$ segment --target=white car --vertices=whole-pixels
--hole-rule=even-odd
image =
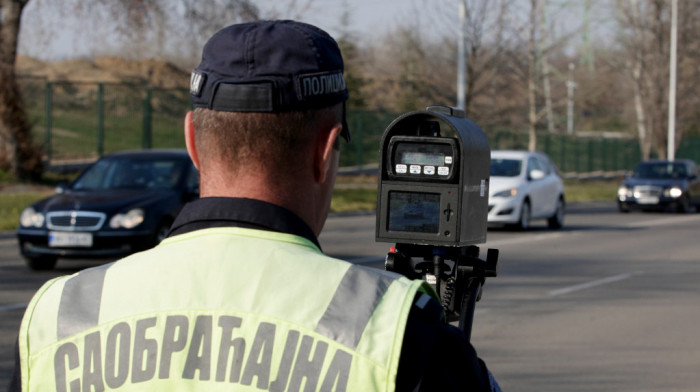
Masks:
[[[563,226],[565,210],[565,199],[563,182],[556,167],[545,154],[538,152],[503,150],[493,150],[491,154],[488,225],[512,225],[522,230],[529,229],[531,220],[540,219],[546,219],[550,229],[557,229]]]

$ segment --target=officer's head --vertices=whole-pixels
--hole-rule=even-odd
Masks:
[[[186,119],[186,138],[188,149],[200,171],[202,196],[211,196],[226,183],[235,186],[235,181],[267,181],[267,185],[299,188],[309,181],[330,189],[337,165],[339,137],[350,140],[350,133],[345,121],[345,103],[348,93],[343,76],[344,64],[338,45],[332,37],[317,27],[294,21],[260,21],[229,26],[214,34],[204,46],[201,63],[192,73],[190,89],[195,110]]]

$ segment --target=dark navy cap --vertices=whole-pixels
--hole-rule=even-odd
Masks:
[[[231,25],[221,30],[211,37],[204,47],[201,62],[191,75],[190,90],[194,106],[220,111],[241,112],[269,112],[274,113],[324,108],[347,100],[348,92],[343,74],[344,65],[340,50],[335,40],[323,30],[309,24],[288,20],[260,21]],[[349,143],[350,132],[343,113],[343,129],[341,134]]]

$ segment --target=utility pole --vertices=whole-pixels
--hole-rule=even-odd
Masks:
[[[574,72],[575,66],[573,62],[569,64],[569,78],[566,84],[567,88],[567,134],[574,134],[574,90],[576,87],[576,83],[574,80]]]
[[[542,74],[543,88],[543,92],[545,100],[545,111],[547,122],[547,128],[549,133],[555,133],[554,118],[552,104],[550,77],[550,72],[548,58],[548,49],[549,40],[547,14],[545,9],[547,5],[545,0],[538,2],[538,13],[541,19],[539,24],[540,36],[538,48],[539,47]]]
[[[459,33],[458,56],[457,94],[457,107],[466,110],[466,37],[465,33],[466,27],[466,0],[459,0],[459,14],[460,22]]]
[[[592,5],[592,0],[586,0],[584,4],[584,22],[582,35],[583,43],[583,56],[582,61],[587,65],[590,78],[595,78],[595,59],[593,47],[591,42],[590,29],[590,16]]]
[[[671,161],[675,159],[675,128],[676,106],[676,85],[677,79],[676,75],[677,67],[677,24],[678,4],[677,0],[672,0],[670,46],[669,96],[668,101],[668,126],[667,157]]]
[[[529,136],[528,151],[534,151],[537,149],[537,140],[536,125],[537,121],[536,98],[536,70],[537,46],[536,39],[538,8],[539,0],[530,0],[530,15],[529,19],[530,23],[529,27],[528,54],[528,118],[529,128],[528,132]]]

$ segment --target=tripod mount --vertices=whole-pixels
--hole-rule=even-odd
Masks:
[[[402,274],[410,279],[421,279],[430,284],[438,295],[447,317],[448,321],[458,321],[458,325],[470,339],[476,302],[480,299],[482,288],[486,278],[497,276],[497,262],[499,251],[495,249],[488,249],[486,260],[479,259],[479,247],[473,245],[456,247],[397,243],[386,256],[385,265],[386,270]]]

